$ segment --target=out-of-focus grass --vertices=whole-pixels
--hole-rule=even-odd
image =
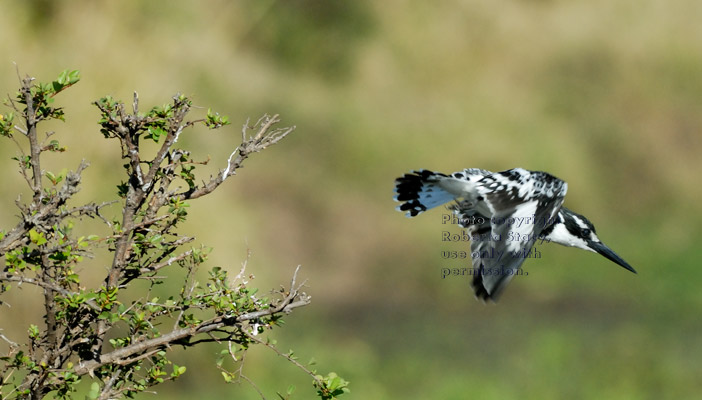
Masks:
[[[294,266],[302,263],[314,304],[291,315],[285,328],[274,334],[283,349],[294,348],[303,361],[314,355],[321,371],[334,370],[352,382],[350,398],[547,398],[694,398],[700,390],[702,348],[696,338],[702,304],[699,267],[700,204],[702,65],[701,2],[623,1],[611,2],[436,2],[408,5],[356,2],[351,11],[311,2],[267,3],[174,1],[166,9],[152,2],[97,3],[80,0],[40,18],[42,1],[18,4],[0,13],[0,86],[13,94],[17,83],[13,60],[21,71],[48,81],[64,68],[81,69],[84,79],[57,101],[66,106],[68,122],[51,126],[70,150],[47,165],[75,167],[81,157],[93,161],[84,178],[83,199],[112,199],[119,176],[117,148],[102,139],[95,125],[97,113],[88,102],[108,93],[130,102],[132,90],[139,90],[143,108],[166,102],[177,90],[195,96],[196,103],[229,115],[234,124],[229,134],[200,131],[183,138],[183,144],[213,163],[205,171],[221,166],[237,143],[239,123],[268,111],[278,113],[298,130],[277,146],[257,156],[218,194],[193,204],[189,229],[204,243],[215,247],[211,263],[236,269],[250,247],[253,251],[250,267],[262,289],[286,282]],[[570,183],[566,205],[594,220],[601,238],[640,271],[634,276],[597,255],[545,244],[542,258],[524,263],[529,276],[515,278],[497,306],[474,302],[465,278],[441,278],[440,210],[410,221],[393,211],[392,179],[412,168],[430,168],[448,172],[470,166],[498,170],[517,166],[550,171]],[[158,389],[169,398],[258,398],[252,388],[220,385],[211,350],[181,354],[190,369],[180,382]],[[261,349],[251,352],[245,371],[271,396],[295,382],[299,398],[311,398],[310,379]],[[6,228],[13,220],[17,177],[4,175],[0,224]],[[12,146],[0,146],[0,166],[9,168]],[[32,303],[14,306],[13,315],[31,318]],[[103,271],[99,258],[86,266],[98,277]],[[25,331],[21,323],[5,328],[5,334]]]

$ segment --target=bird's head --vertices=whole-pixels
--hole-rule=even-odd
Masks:
[[[632,267],[612,250],[608,247],[597,237],[595,229],[592,223],[585,217],[566,208],[562,207],[558,213],[558,217],[549,233],[544,237],[547,239],[556,243],[567,246],[574,247],[598,253],[603,256],[630,271],[636,273],[633,267]]]

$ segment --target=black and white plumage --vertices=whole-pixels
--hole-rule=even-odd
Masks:
[[[518,271],[536,241],[543,240],[596,252],[632,272],[636,272],[633,268],[599,240],[592,223],[583,216],[562,206],[567,190],[567,183],[547,173],[517,168],[496,173],[476,168],[456,172],[450,175],[425,170],[413,171],[395,180],[395,200],[403,203],[396,209],[406,212],[407,217],[414,217],[427,210],[455,200],[455,204],[449,207],[458,218],[462,227],[466,229],[471,239],[473,287],[476,297],[483,300],[496,300],[507,284]]]

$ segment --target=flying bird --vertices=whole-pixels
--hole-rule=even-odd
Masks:
[[[406,212],[407,217],[414,217],[432,208],[455,201],[449,208],[470,237],[472,264],[472,286],[478,299],[496,301],[507,284],[518,272],[523,262],[537,240],[549,241],[598,253],[629,271],[637,273],[632,267],[599,239],[591,222],[585,217],[562,206],[567,190],[567,183],[546,172],[532,171],[516,168],[496,173],[481,169],[471,168],[448,175],[427,170],[412,171],[395,180],[395,200],[401,203],[396,210]]]

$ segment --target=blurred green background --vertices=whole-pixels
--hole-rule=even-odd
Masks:
[[[109,93],[130,103],[133,90],[139,91],[142,109],[168,102],[177,91],[194,97],[196,104],[227,114],[234,125],[219,132],[191,131],[181,142],[202,159],[212,156],[208,172],[223,167],[239,136],[240,123],[265,113],[280,113],[284,122],[298,129],[278,145],[252,158],[238,175],[212,196],[193,202],[187,230],[215,250],[209,263],[237,271],[249,248],[254,253],[248,266],[261,290],[285,284],[299,263],[314,303],[289,315],[285,328],[270,333],[284,351],[291,347],[304,363],[314,356],[319,372],[335,371],[352,383],[349,399],[431,398],[436,399],[693,399],[702,394],[702,301],[700,173],[702,169],[702,3],[696,0],[492,1],[377,2],[328,0],[260,1],[118,1],[4,1],[0,19],[0,92],[14,94],[18,85],[16,69],[48,82],[64,69],[81,69],[83,81],[57,99],[66,109],[67,122],[51,126],[70,150],[47,161],[47,165],[76,167],[81,157],[90,160],[80,199],[114,200],[121,166],[117,144],[103,140],[96,125],[98,111],[89,102]],[[450,173],[470,166],[500,171],[515,167],[548,171],[570,183],[566,206],[591,218],[601,238],[640,272],[635,276],[596,254],[545,244],[542,259],[525,261],[529,275],[515,278],[497,305],[475,302],[466,277],[441,278],[440,268],[456,265],[440,258],[441,249],[463,249],[463,244],[441,244],[441,209],[410,220],[393,210],[392,180],[410,169],[427,168]],[[177,354],[189,371],[178,381],[157,388],[159,395],[174,399],[260,399],[248,384],[224,385],[213,361],[217,346]],[[271,398],[295,384],[295,398],[314,398],[310,378],[267,350],[253,348],[243,371]],[[13,202],[23,183],[9,159],[16,151],[6,140],[0,149],[3,185],[0,227],[7,228],[16,222]],[[6,333],[21,332],[41,314],[37,302],[12,301],[11,320],[1,321]],[[105,269],[98,258],[85,264],[84,273],[100,278]],[[35,293],[26,287],[14,296]]]

